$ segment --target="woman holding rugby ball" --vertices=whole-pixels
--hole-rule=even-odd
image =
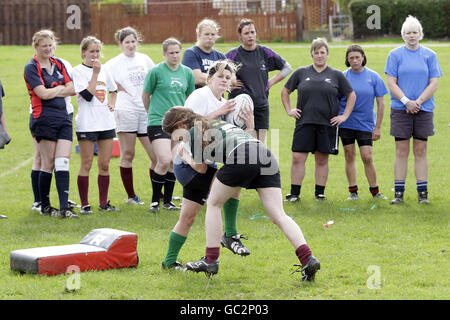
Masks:
[[[81,163],[77,181],[81,203],[81,214],[88,214],[93,213],[88,199],[89,179],[89,173],[92,165],[94,154],[94,142],[97,142],[98,152],[98,175],[97,179],[99,192],[99,210],[104,211],[120,211],[108,201],[108,193],[110,181],[109,166],[115,135],[114,109],[116,100],[117,86],[110,74],[104,69],[99,60],[103,43],[91,35],[82,40],[80,47],[83,63],[73,68],[73,75],[75,90],[77,94],[78,108],[78,113],[75,119],[76,123],[76,132],[80,149]]]
[[[208,165],[192,162],[190,156],[176,156],[174,163],[174,172],[177,179],[183,186],[183,196],[180,217],[169,238],[169,244],[166,257],[162,264],[163,268],[179,269],[184,270],[184,266],[176,261],[180,250],[187,238],[188,233],[198,213],[206,202],[211,184],[218,167],[213,163]],[[231,61],[220,60],[213,63],[207,71],[207,85],[194,91],[186,100],[185,107],[190,109],[194,112],[210,119],[221,119],[226,115],[234,110],[234,100],[224,100],[223,95],[230,87],[231,82],[237,68]],[[243,256],[250,254],[249,250],[243,245],[240,239],[244,237],[237,232],[236,222],[240,191],[234,193],[224,205],[225,231],[221,240],[221,244],[236,254]],[[253,131],[253,113],[243,109],[246,125],[249,131]]]
[[[204,167],[208,163],[218,162],[224,164],[219,170],[212,184],[207,203],[205,223],[206,231],[206,256],[199,261],[186,263],[186,269],[196,272],[204,272],[209,275],[218,273],[222,228],[221,209],[225,203],[243,187],[247,189],[256,189],[263,205],[268,213],[270,218],[283,232],[295,249],[296,254],[301,263],[302,281],[313,281],[316,273],[320,268],[320,262],[312,256],[310,247],[307,245],[302,232],[293,219],[286,215],[283,208],[279,167],[276,159],[263,143],[238,127],[220,120],[211,120],[195,113],[190,109],[182,107],[174,107],[165,114],[163,121],[163,130],[171,134],[173,139],[179,141],[178,138],[188,139],[189,151],[193,156],[190,160]],[[180,148],[183,155],[188,156],[188,152],[184,148]]]

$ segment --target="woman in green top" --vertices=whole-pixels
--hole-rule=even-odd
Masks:
[[[302,281],[313,281],[316,273],[320,268],[320,263],[312,254],[300,228],[293,219],[286,215],[283,208],[279,167],[276,159],[264,144],[236,126],[219,120],[211,120],[195,113],[190,109],[182,107],[173,107],[165,114],[162,124],[163,130],[172,136],[173,141],[183,140],[176,152],[183,158],[188,154],[192,157],[192,162],[205,166],[209,163],[217,162],[225,164],[218,171],[216,178],[213,182],[207,204],[205,223],[206,233],[206,256],[199,261],[186,263],[187,270],[198,272],[205,272],[208,276],[218,273],[218,258],[220,254],[220,244],[222,233],[221,208],[229,198],[243,187],[247,189],[256,189],[263,205],[272,221],[280,228],[294,247],[302,268]]]
[[[154,170],[152,180],[153,195],[150,207],[150,211],[159,211],[159,201],[162,188],[164,187],[164,201],[163,208],[170,210],[179,210],[180,208],[176,206],[171,202],[176,179],[173,170],[171,150],[171,137],[162,130],[161,125],[164,115],[171,107],[184,104],[186,97],[192,93],[195,89],[194,77],[191,69],[180,64],[181,56],[181,44],[177,39],[169,38],[162,43],[164,60],[166,61],[160,63],[150,70],[146,77],[144,84],[143,97],[143,102],[145,107],[148,112],[148,125],[147,129],[148,135],[153,147],[157,160]]]

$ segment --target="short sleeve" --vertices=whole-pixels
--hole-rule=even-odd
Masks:
[[[392,76],[393,77],[398,78],[398,61],[397,57],[393,53],[392,50],[388,56],[384,72],[388,75]]]
[[[195,82],[192,70],[188,69],[187,68],[186,72],[188,75],[187,79],[188,81],[188,86],[186,92],[186,96],[189,96],[195,89]]]
[[[76,93],[79,93],[87,88],[89,84],[89,82],[87,78],[79,69],[75,68],[72,71],[73,82],[74,84],[74,89]]]
[[[298,86],[300,82],[301,77],[301,73],[302,73],[301,69],[298,69],[294,71],[294,72],[289,78],[285,85],[285,88],[292,92],[296,90],[297,90]]]
[[[437,55],[433,52],[433,53],[430,57],[427,62],[429,71],[429,76],[430,80],[432,78],[442,77],[443,75],[440,65],[437,59]]]
[[[374,89],[375,97],[381,97],[387,94],[388,92],[387,88],[383,80],[379,75],[375,73],[374,75],[375,81],[375,87]]]
[[[343,96],[347,96],[353,91],[354,91],[351,85],[348,80],[342,72],[338,71],[337,72],[338,76],[339,86],[338,90],[340,95]]]
[[[114,92],[118,90],[117,84],[116,83],[111,75],[111,74],[108,69],[104,69],[106,80],[107,87],[109,92]]]
[[[144,83],[144,88],[143,86],[144,91],[151,95],[152,95],[155,89],[157,80],[157,75],[156,68],[152,68],[147,74]]]
[[[26,81],[30,88],[33,89],[41,85],[45,86],[41,78],[35,65],[30,63],[25,66],[24,75]]]
[[[201,70],[202,68],[193,50],[191,49],[187,49],[183,55],[182,64],[188,67],[192,70],[199,69]]]

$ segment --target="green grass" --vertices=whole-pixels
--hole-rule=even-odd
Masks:
[[[120,179],[118,157],[111,160],[110,200],[123,211],[119,213],[100,214],[96,209],[93,215],[74,220],[60,220],[40,216],[30,209],[33,200],[30,183],[30,172],[33,150],[28,128],[29,100],[23,78],[23,67],[34,53],[30,46],[2,46],[0,50],[0,77],[5,88],[4,108],[12,141],[0,154],[0,213],[9,216],[0,222],[0,299],[195,299],[206,300],[229,299],[281,299],[449,299],[449,208],[448,204],[450,161],[447,142],[449,138],[450,72],[450,47],[434,47],[444,73],[436,95],[435,126],[437,134],[428,141],[430,206],[418,206],[416,197],[413,161],[410,157],[404,206],[390,206],[387,200],[374,202],[370,198],[361,160],[357,165],[361,201],[349,203],[344,200],[348,194],[342,153],[330,158],[330,172],[326,190],[328,203],[314,202],[314,165],[311,156],[307,163],[307,172],[302,189],[302,203],[286,205],[284,210],[300,225],[313,252],[321,261],[322,267],[313,284],[301,284],[299,273],[289,275],[298,261],[289,242],[269,219],[251,219],[255,214],[266,215],[254,191],[243,191],[238,218],[238,230],[250,237],[245,243],[253,254],[243,259],[223,249],[220,259],[220,273],[209,282],[202,274],[162,272],[160,266],[166,251],[169,233],[177,221],[178,213],[162,211],[156,214],[148,212],[151,190],[148,174],[149,162],[142,148],[138,147],[134,166],[136,191],[147,204],[142,207],[125,206],[126,195]],[[9,270],[9,253],[17,249],[78,243],[91,229],[108,227],[137,233],[140,263],[137,268],[81,273],[81,290],[71,293],[63,291],[69,276],[62,275],[50,277],[24,274]],[[279,97],[284,81],[270,90],[271,122],[268,145],[273,147],[271,134],[278,133],[279,143],[277,150],[281,170],[283,193],[289,193],[290,183],[291,141],[295,121],[286,116]],[[386,108],[381,140],[374,143],[374,159],[381,191],[392,198],[393,178],[394,140],[389,135],[389,99],[386,95]],[[196,260],[205,254],[204,208],[197,218],[180,256],[183,262]],[[312,63],[308,49],[295,44],[268,44],[289,61],[294,68]],[[367,47],[368,66],[382,75],[389,47]],[[64,45],[57,48],[57,55],[69,60],[74,66],[81,62],[78,45]],[[80,162],[79,156],[73,152],[71,163],[71,199],[78,201],[76,178]],[[344,70],[344,46],[330,50],[329,65]],[[366,283],[372,275],[368,271],[370,266],[380,267],[381,289],[370,289]],[[163,59],[160,45],[143,45],[140,51],[150,55],[156,63]],[[95,206],[99,195],[95,183],[97,170],[94,164],[91,174],[90,201]],[[120,52],[117,46],[105,46],[103,62]],[[216,47],[224,52],[237,44],[220,44]],[[58,204],[54,181],[52,187],[52,203]],[[321,224],[334,219],[335,224],[326,229]],[[181,189],[178,183],[174,195],[181,195]],[[297,98],[293,93],[292,102]]]

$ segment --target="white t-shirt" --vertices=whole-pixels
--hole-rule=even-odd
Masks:
[[[151,58],[144,54],[136,52],[134,57],[129,57],[122,53],[108,61],[104,66],[109,72],[116,83],[121,85],[126,91],[119,91],[116,103],[116,109],[145,109],[142,100],[142,95],[145,78],[150,69],[155,65]]]
[[[75,91],[77,95],[78,107],[78,113],[75,119],[77,132],[84,132],[103,131],[115,129],[114,113],[108,108],[108,92],[112,92],[117,90],[117,85],[102,65],[102,67],[97,79],[96,91],[91,101],[85,100],[79,93],[88,88],[89,82],[92,78],[93,68],[81,64],[73,68],[72,74]]]
[[[189,108],[194,111],[194,112],[203,116],[206,116],[211,113],[216,111],[226,103],[226,98],[225,100],[222,96],[220,100],[215,97],[209,86],[204,86],[204,87],[197,89],[189,95],[185,102],[185,107]]]

